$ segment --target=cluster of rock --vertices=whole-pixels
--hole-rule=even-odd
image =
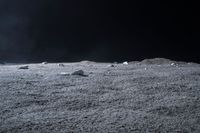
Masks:
[[[162,64],[166,64],[166,63],[171,65],[172,66],[177,66],[175,65],[177,64],[172,61],[167,59],[160,58],[156,58],[154,59],[146,59],[140,62],[140,64],[157,64],[161,65]],[[70,74],[65,72],[61,72],[59,75],[65,76],[74,75],[85,77],[89,76],[86,74],[85,73],[83,70],[77,70]],[[109,63],[108,67],[115,67],[120,63],[114,62],[116,63],[110,64]],[[29,69],[29,66],[27,65],[23,66],[20,66],[19,69]],[[132,63],[130,62],[128,62],[126,61],[120,64],[124,65],[128,65]],[[65,65],[61,63],[59,63],[58,66],[61,67],[65,67]],[[49,63],[47,62],[42,62],[41,64],[45,65]],[[5,63],[0,61],[0,64],[4,64]],[[83,63],[89,63],[87,62],[80,62]],[[147,70],[147,68],[144,69]],[[88,62],[91,63],[93,62]]]

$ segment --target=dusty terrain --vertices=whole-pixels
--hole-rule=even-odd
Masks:
[[[0,65],[0,132],[27,133],[31,132],[36,133],[92,133],[126,133],[130,132],[137,133],[200,133],[200,65],[193,63],[176,62],[165,59],[153,59],[151,60],[145,60],[141,62],[129,62],[129,64],[124,64],[98,63],[86,61],[77,63],[62,63],[64,64],[52,63],[9,65],[5,64]],[[71,74],[78,70],[84,70],[78,73]]]

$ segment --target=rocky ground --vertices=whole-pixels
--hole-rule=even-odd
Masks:
[[[136,133],[200,133],[200,64],[177,62],[165,59],[158,58],[145,60],[141,62],[117,63],[98,63],[87,61],[76,63],[48,63],[46,62],[38,64],[4,64],[0,65],[0,132],[26,133],[51,133],[99,133],[127,133],[131,132]]]

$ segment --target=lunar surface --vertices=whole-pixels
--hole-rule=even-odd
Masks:
[[[4,64],[0,65],[0,132],[3,133],[200,133],[200,64],[172,61],[167,59],[157,58],[155,59],[149,59],[138,62],[137,61],[122,63],[97,63],[88,61],[84,61],[75,63],[52,63],[28,64]]]

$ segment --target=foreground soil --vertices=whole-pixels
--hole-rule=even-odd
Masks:
[[[46,133],[61,133],[59,132],[68,133],[127,133],[131,132],[136,133],[200,133],[200,65],[193,63],[176,62],[165,59],[152,59],[139,62],[129,62],[129,64],[123,64],[99,63],[85,61],[77,63],[64,63],[60,64],[54,63],[11,65],[0,65],[0,132],[27,133],[31,132]],[[78,74],[72,74],[74,71],[83,70]]]

